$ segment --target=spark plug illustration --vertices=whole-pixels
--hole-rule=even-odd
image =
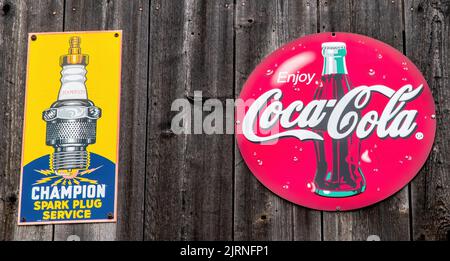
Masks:
[[[87,90],[85,85],[87,72],[86,67],[89,62],[89,56],[81,53],[81,41],[80,37],[75,36],[70,38],[70,47],[68,53],[60,57],[61,75],[61,86],[59,91],[58,98],[51,106],[51,107],[43,112],[43,120],[46,121],[46,145],[54,147],[54,152],[50,158],[50,168],[58,175],[65,176],[68,172],[88,169],[90,164],[90,158],[87,146],[96,142],[96,137],[97,121],[101,116],[101,109],[95,106],[93,102],[88,99]]]

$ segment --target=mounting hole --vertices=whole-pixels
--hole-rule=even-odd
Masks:
[[[337,35],[335,34],[337,33],[333,32],[331,33],[332,37],[335,37]]]
[[[31,38],[32,41],[36,41],[37,40],[37,36],[36,35],[32,35]]]
[[[114,37],[117,37],[115,38],[119,37],[119,33],[116,33],[115,32]]]

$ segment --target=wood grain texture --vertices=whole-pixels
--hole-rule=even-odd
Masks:
[[[235,93],[237,98],[247,78],[259,62],[267,55],[282,45],[306,34],[315,33],[317,29],[317,9],[315,1],[256,1],[238,0],[236,4],[235,28],[236,32],[235,77]],[[310,210],[297,206],[273,194],[267,189],[252,175],[242,158],[236,145],[235,154],[235,193],[234,234],[236,240],[320,240],[321,236],[320,212]]]
[[[427,1],[405,0],[405,16],[406,52],[408,56],[422,72],[426,79],[435,99],[437,115],[437,129],[434,147],[427,162],[421,171],[411,184],[412,218],[412,230],[413,240],[450,240],[450,234],[450,143],[448,137],[450,130],[450,106],[449,102],[450,98],[450,38],[450,1]]]
[[[0,123],[0,169],[0,240],[52,240],[52,226],[22,227],[16,226],[17,218],[20,176],[21,139],[23,123],[23,106],[25,94],[28,34],[29,32],[50,31],[62,31],[63,7],[60,1],[43,0],[39,1],[14,1],[0,0],[0,7]]]
[[[0,0],[0,123],[0,240],[273,240],[365,240],[371,235],[377,235],[383,240],[446,240],[450,234],[450,177],[449,170],[450,92],[449,88],[450,56],[450,4],[447,0],[183,0],[82,0]],[[191,107],[190,116],[201,109],[207,98],[215,98],[223,102],[228,98],[237,98],[248,76],[263,58],[282,45],[294,39],[318,31],[343,31],[364,34],[385,42],[406,53],[422,71],[436,100],[438,127],[435,144],[429,160],[412,184],[387,200],[362,210],[342,213],[318,212],[294,205],[273,194],[254,178],[241,157],[232,135],[175,135],[171,130],[171,120],[177,112],[171,111],[172,102],[178,98],[187,98]],[[27,37],[28,32],[93,30],[108,30],[123,29],[123,49],[118,216],[118,223],[17,227],[17,216],[24,93],[25,89]],[[184,127],[193,131],[196,125],[185,122]],[[203,99],[194,98],[195,91],[202,91]]]
[[[387,43],[403,52],[403,46],[402,33],[403,29],[402,12],[402,1],[398,0],[394,1],[375,1],[371,0],[355,1],[338,1],[320,0],[320,27],[322,31],[343,31],[357,33],[369,36]],[[324,212],[323,217],[323,240],[365,240],[371,235],[375,235],[379,236],[381,240],[410,240],[409,221],[409,211],[408,188],[407,186],[395,195],[373,206],[357,211],[341,213]]]
[[[143,236],[145,168],[145,142],[146,131],[147,109],[147,79],[148,65],[147,61],[148,51],[149,2],[145,1],[133,0],[134,1],[120,0],[112,1],[66,0],[66,9],[64,31],[111,30],[123,30],[122,71],[121,116],[119,176],[118,199],[118,224],[99,224],[59,225],[55,226],[55,240],[66,240],[71,236],[76,235],[82,240],[142,240]]]
[[[232,20],[233,14],[232,1],[162,1],[152,1],[151,12],[151,30],[150,82],[149,125],[146,194],[145,223],[145,240],[232,240],[232,156],[233,141],[232,136],[213,135],[173,135],[171,128],[171,119],[178,112],[171,112],[171,103],[178,98],[186,98],[191,101],[192,108],[191,113],[201,110],[202,100],[197,101],[194,96],[194,91],[203,91],[203,98],[232,98],[233,94],[233,33]],[[184,126],[192,132],[195,126],[185,122]]]

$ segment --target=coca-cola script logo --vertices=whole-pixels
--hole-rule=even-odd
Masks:
[[[304,37],[290,43],[276,51],[262,62],[249,77],[240,95],[242,102],[237,105],[236,124],[237,142],[243,158],[254,175],[268,188],[278,195],[297,204],[320,210],[349,210],[364,207],[385,199],[401,189],[416,175],[426,160],[433,143],[436,125],[434,102],[426,81],[413,63],[396,49],[374,39],[359,35],[346,33],[323,33]]]

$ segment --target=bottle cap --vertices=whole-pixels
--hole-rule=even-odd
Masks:
[[[344,49],[346,48],[346,44],[343,42],[326,42],[322,44],[322,48],[325,49]]]
[[[346,54],[346,44],[343,42],[326,42],[322,44],[322,52],[323,56],[328,57],[334,57],[345,56]]]

